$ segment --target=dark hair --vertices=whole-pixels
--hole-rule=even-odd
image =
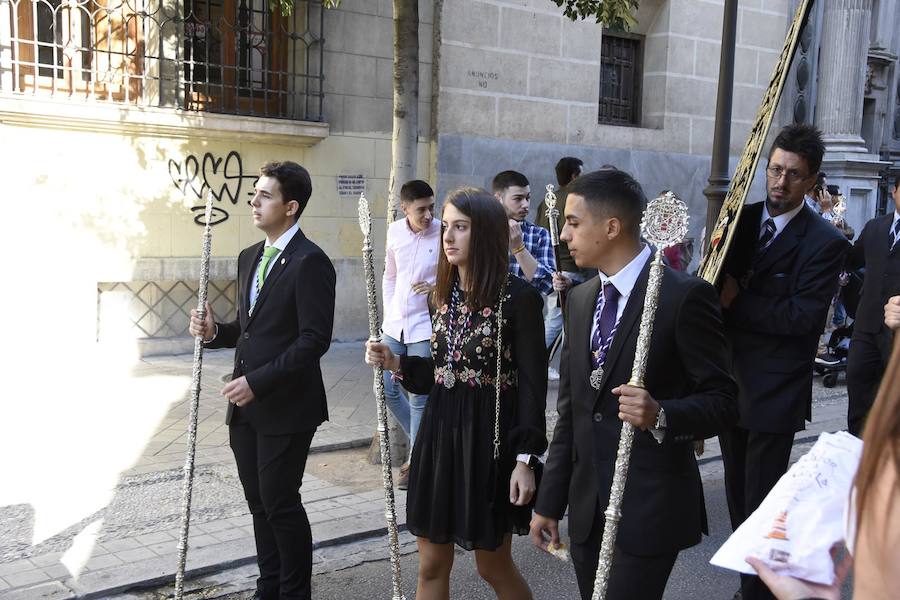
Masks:
[[[620,220],[625,231],[637,239],[640,235],[640,223],[647,200],[639,183],[626,172],[618,170],[598,170],[578,177],[567,188],[568,194],[575,194],[583,197],[593,212],[604,217],[615,217]]]
[[[295,222],[304,211],[310,198],[312,190],[311,178],[307,170],[299,164],[289,161],[271,161],[260,167],[260,176],[274,177],[279,183],[284,202],[294,201],[298,202],[299,207],[295,217]]]
[[[495,176],[492,182],[492,191],[495,193],[501,193],[511,186],[515,186],[522,187],[529,186],[529,182],[525,175],[515,171],[507,170],[499,173]]]
[[[812,125],[804,124],[795,124],[784,127],[775,139],[768,155],[770,160],[775,148],[796,154],[805,160],[809,171],[807,175],[818,174],[825,150],[825,146],[821,131]]]
[[[618,170],[618,169],[615,165],[609,164],[604,164],[598,169],[601,170]]]
[[[562,157],[557,163],[555,169],[557,180],[560,187],[568,185],[582,169],[584,163],[581,159],[574,157]]]
[[[821,186],[822,184],[823,186],[827,178],[827,174],[823,171],[819,171],[817,178],[817,184]]]
[[[407,182],[401,187],[400,194],[401,202],[406,203],[412,202],[416,200],[429,198],[434,196],[434,192],[430,185],[426,182],[421,180],[412,180]]]
[[[471,290],[467,292],[467,304],[474,309],[492,306],[497,302],[502,285],[506,280],[509,267],[509,231],[508,220],[504,209],[489,192],[480,188],[465,187],[452,190],[444,200],[443,210],[450,204],[471,220],[471,228],[468,253],[468,271]],[[434,300],[437,307],[447,303],[454,283],[458,278],[457,267],[449,263],[443,250],[439,256]]]

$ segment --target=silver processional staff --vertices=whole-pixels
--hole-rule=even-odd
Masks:
[[[627,385],[643,388],[648,356],[664,266],[662,259],[663,250],[682,241],[687,232],[688,216],[687,206],[671,192],[666,192],[662,195],[649,202],[643,216],[641,227],[644,238],[656,247],[649,274],[631,377]],[[610,492],[609,504],[604,514],[605,522],[593,593],[592,600],[605,600],[612,564],[613,551],[619,522],[621,518],[621,508],[634,434],[634,426],[623,421]]]

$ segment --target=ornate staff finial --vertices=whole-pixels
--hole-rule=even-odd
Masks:
[[[646,240],[661,250],[680,243],[684,238],[688,230],[689,215],[687,206],[672,191],[668,191],[648,203],[641,224],[641,229]]]
[[[559,211],[557,207],[557,197],[554,192],[554,184],[548,184],[546,187],[546,193],[544,199],[546,207],[546,214],[550,225],[549,229],[551,236],[551,241],[553,246],[559,246],[559,238],[558,223]]]
[[[832,223],[838,223],[843,221],[846,210],[846,202],[845,198],[843,194],[839,194],[833,204],[832,209]]]
[[[364,237],[368,239],[371,233],[371,216],[368,201],[364,192],[360,194],[358,208],[358,213],[359,225]]]

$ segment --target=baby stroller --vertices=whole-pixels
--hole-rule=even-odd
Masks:
[[[840,373],[846,373],[850,342],[853,330],[852,321],[850,324],[838,327],[830,335],[826,345],[828,351],[825,357],[816,357],[814,366],[815,372],[823,376],[823,385],[828,388],[832,388],[837,384]],[[855,318],[864,276],[864,268],[848,274],[848,282],[840,289],[840,298],[843,303],[849,321]]]

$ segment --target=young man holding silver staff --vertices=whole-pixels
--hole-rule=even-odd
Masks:
[[[299,492],[310,445],[317,427],[328,418],[325,390],[319,363],[331,344],[336,276],[330,259],[300,231],[299,218],[309,201],[313,187],[307,170],[295,162],[270,162],[261,168],[251,205],[253,223],[267,238],[243,250],[238,257],[237,274],[238,287],[237,314],[232,322],[217,322],[208,305],[205,320],[192,311],[190,334],[203,336],[207,348],[236,348],[232,380],[221,391],[229,402],[226,420],[239,476],[252,517],[260,575],[254,600],[311,599],[312,534]]]
[[[668,269],[664,270],[643,389],[624,384],[629,381],[648,280],[651,250],[641,242],[640,223],[646,200],[639,184],[626,172],[613,170],[588,173],[569,185],[562,236],[579,268],[597,268],[600,275],[573,289],[568,297],[556,426],[530,529],[534,544],[547,549],[546,533],[554,546],[559,544],[558,522],[568,507],[571,553],[582,598],[591,599],[622,422],[627,421],[640,430],[635,435],[606,599],[660,599],[679,551],[698,543],[707,527],[701,480],[693,451],[693,440],[711,437],[737,421],[736,386],[728,372],[721,314],[715,289],[703,280]]]

